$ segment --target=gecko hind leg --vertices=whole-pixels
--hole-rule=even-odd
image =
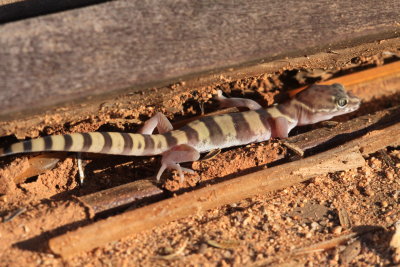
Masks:
[[[257,110],[262,108],[262,106],[255,101],[250,99],[244,98],[228,98],[222,95],[222,91],[218,90],[216,98],[219,102],[221,107],[245,107],[251,110]]]
[[[162,154],[162,159],[161,161],[162,165],[157,175],[157,181],[159,181],[163,172],[164,172],[166,168],[174,169],[179,172],[180,180],[181,184],[184,180],[183,171],[193,173],[194,171],[190,169],[181,167],[179,163],[195,161],[200,158],[200,153],[196,149],[191,146],[184,144],[178,145],[173,147],[167,151]]]
[[[142,134],[153,134],[154,129],[157,127],[158,132],[161,134],[168,132],[174,129],[172,125],[168,119],[163,113],[159,112],[157,112],[154,116],[145,122],[144,125],[138,132]]]

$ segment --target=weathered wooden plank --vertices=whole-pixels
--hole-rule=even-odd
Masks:
[[[165,84],[178,79],[228,67],[254,63],[289,55],[299,55],[325,49],[342,47],[350,44],[397,36],[399,27],[395,22],[400,12],[400,7],[395,0],[382,0],[378,8],[375,1],[298,1],[276,2],[263,0],[253,1],[217,1],[175,0],[157,1],[153,0],[139,1],[120,0],[94,6],[7,24],[0,27],[0,100],[1,107],[0,116],[5,119],[12,113],[40,108],[93,95],[99,95],[128,88],[135,89]]]
[[[62,1],[50,0],[0,0],[0,23],[4,23],[18,20],[26,18],[33,17],[56,12],[64,11],[68,9],[77,8],[107,1],[108,0],[64,0]]]

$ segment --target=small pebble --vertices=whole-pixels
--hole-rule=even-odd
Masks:
[[[337,226],[333,228],[332,231],[333,234],[338,235],[342,232],[342,226]]]
[[[336,251],[338,250],[336,250],[332,258],[332,260],[336,262],[336,264],[339,260],[339,253]]]
[[[308,239],[312,237],[312,233],[311,232],[307,232],[305,236],[307,239]]]
[[[201,253],[202,254],[206,252],[207,248],[208,247],[206,243],[202,243],[199,248],[198,253]]]
[[[392,172],[388,171],[386,172],[386,176],[389,180],[393,180],[394,178],[394,174]]]
[[[320,225],[316,222],[312,222],[311,224],[311,228],[312,230],[316,230],[320,228]]]
[[[390,245],[392,248],[396,249],[397,252],[400,252],[400,221],[397,221],[395,225],[395,229],[394,233],[391,238]]]
[[[228,250],[224,252],[224,257],[227,258],[231,258],[232,257],[232,253]]]
[[[388,207],[388,205],[389,205],[387,201],[382,201],[381,205],[383,205],[381,206],[385,208]]]
[[[364,191],[367,196],[374,196],[374,191],[372,191],[371,186],[370,188],[369,186],[365,188],[365,191]]]
[[[371,174],[371,169],[370,168],[366,168],[364,173],[365,173],[366,176],[370,176]]]
[[[394,265],[395,264],[399,264],[400,262],[400,253],[399,249],[396,249],[392,257]]]

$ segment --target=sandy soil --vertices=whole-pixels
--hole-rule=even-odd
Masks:
[[[304,266],[338,265],[342,263],[361,266],[400,264],[400,256],[388,246],[394,230],[393,224],[400,219],[399,201],[400,185],[400,147],[389,147],[366,158],[366,164],[362,168],[325,175],[280,191],[259,196],[163,225],[138,235],[130,236],[89,252],[84,252],[69,259],[62,259],[48,250],[47,243],[49,238],[90,223],[94,220],[87,208],[75,198],[143,178],[153,176],[159,165],[159,157],[132,158],[113,156],[86,156],[86,181],[82,186],[78,183],[76,161],[73,155],[61,158],[54,168],[34,177],[15,183],[15,177],[26,169],[32,155],[1,159],[0,211],[3,221],[0,225],[0,266],[25,266],[29,265],[52,266],[216,266],[260,266],[278,263],[285,266]],[[331,71],[281,71],[277,73],[227,82],[190,91],[182,91],[156,105],[146,105],[132,113],[129,109],[129,103],[116,100],[114,106],[103,106],[98,115],[79,122],[72,122],[56,128],[49,127],[35,134],[48,134],[98,130],[135,131],[143,120],[158,110],[175,115],[170,118],[176,121],[200,114],[203,109],[206,113],[216,110],[216,105],[211,99],[218,88],[229,95],[253,98],[265,106],[283,100],[287,97],[285,91],[280,89],[293,87],[333,75],[340,75],[393,60],[382,55],[368,58],[359,58],[345,67]],[[200,180],[214,182],[221,177],[227,178],[240,170],[243,174],[250,168],[260,168],[286,151],[274,139],[265,143],[226,150],[210,160],[190,164],[197,174],[188,176],[183,185],[179,184],[179,179],[175,173],[165,172],[163,189],[174,193],[183,187],[195,189]],[[393,81],[380,80],[350,88],[364,100],[363,106],[355,113],[336,119],[341,121],[400,104],[400,88],[398,79]],[[323,251],[289,256],[288,252],[349,233],[353,229],[367,226],[376,227],[354,241]],[[351,226],[343,224],[338,217],[347,212]],[[2,145],[15,141],[14,136],[0,139]],[[292,135],[321,125],[317,125],[295,130]],[[52,116],[43,118],[43,122],[58,120]],[[184,84],[170,86],[182,88]],[[34,136],[32,131],[25,136]],[[176,257],[170,256],[178,251]]]

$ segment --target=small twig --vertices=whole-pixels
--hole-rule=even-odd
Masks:
[[[305,254],[315,253],[333,249],[359,236],[369,232],[377,230],[377,228],[369,228],[356,233],[351,233],[344,235],[331,239],[314,244],[310,246],[305,247],[296,249],[290,252],[281,253],[271,259],[261,260],[254,263],[249,266],[256,267],[266,266],[269,265],[274,266],[282,262],[282,259],[289,261],[294,259],[300,257]],[[344,257],[348,260],[354,253]],[[349,250],[353,250],[354,247],[350,247]]]
[[[328,250],[336,247],[359,235],[358,233],[351,233],[325,241],[323,241],[313,245],[307,247],[296,249],[292,252],[293,254],[298,255],[312,253]]]
[[[126,162],[119,164],[114,165],[110,167],[108,167],[101,169],[97,169],[92,172],[94,173],[99,173],[104,172],[109,170],[118,168],[131,165],[133,162],[134,161],[129,161],[127,162]]]
[[[352,227],[352,223],[347,211],[345,208],[342,207],[338,209],[338,215],[340,224],[343,228],[344,229],[350,229]]]
[[[20,208],[19,208],[13,212],[9,215],[3,218],[3,223],[5,223],[11,221],[15,218],[20,215],[26,211],[26,208],[24,207]]]
[[[184,250],[187,246],[188,242],[188,239],[185,239],[182,245],[173,253],[166,255],[159,255],[154,257],[154,259],[157,259],[170,260],[174,259],[182,254]]]
[[[336,54],[340,54],[340,53],[333,50],[328,50],[328,53]]]
[[[78,170],[80,182],[80,185],[83,185],[85,177],[85,174],[83,168],[82,160],[81,156],[81,152],[78,152],[76,155]]]
[[[203,157],[202,156],[201,160],[208,160],[213,158],[219,154],[220,154],[221,150],[222,149],[215,149],[213,150],[212,150]]]
[[[207,244],[211,246],[216,248],[227,249],[232,249],[237,248],[240,244],[240,242],[235,240],[227,240],[219,242],[218,242],[214,240],[206,240]]]

